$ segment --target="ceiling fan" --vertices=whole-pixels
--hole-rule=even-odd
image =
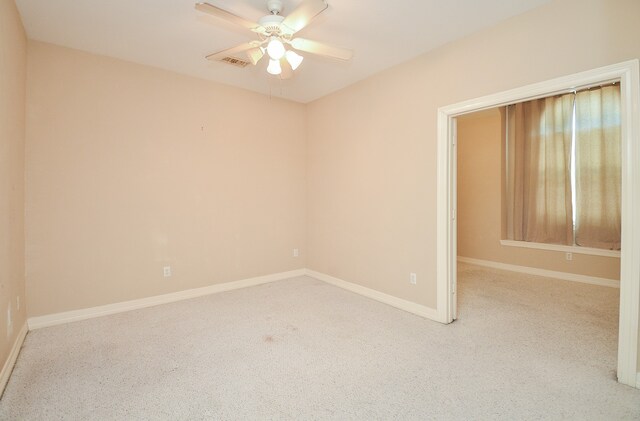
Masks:
[[[266,54],[269,58],[268,73],[275,75],[279,75],[281,79],[288,79],[293,75],[293,71],[300,65],[304,58],[295,51],[304,52],[345,61],[350,60],[354,53],[350,50],[332,46],[305,38],[293,37],[296,33],[306,27],[315,17],[328,8],[327,0],[305,0],[287,16],[280,15],[283,9],[282,0],[267,0],[267,7],[270,13],[255,23],[206,2],[196,4],[196,9],[231,23],[244,27],[257,35],[258,39],[205,56],[209,60],[226,60],[234,54],[245,53],[252,64],[256,65]]]

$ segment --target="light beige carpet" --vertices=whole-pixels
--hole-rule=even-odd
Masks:
[[[447,326],[421,318],[310,278],[304,277],[66,325],[37,330],[29,334],[0,405],[0,418],[15,420],[100,420],[293,419],[379,419],[424,420],[515,419],[640,420],[640,391],[615,383],[618,290],[516,274],[461,264],[459,294],[459,320]]]

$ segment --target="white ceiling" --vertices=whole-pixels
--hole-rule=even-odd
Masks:
[[[29,38],[170,70],[304,103],[308,102],[449,42],[548,2],[548,0],[328,0],[329,8],[298,34],[307,38],[353,49],[356,56],[348,63],[341,63],[305,54],[305,60],[291,80],[282,81],[266,73],[264,60],[256,67],[237,68],[221,62],[210,62],[204,59],[205,55],[254,39],[253,34],[195,10],[195,0],[16,0]],[[206,0],[217,6],[254,21],[267,14],[266,0]],[[302,0],[283,0],[285,16],[300,4]]]

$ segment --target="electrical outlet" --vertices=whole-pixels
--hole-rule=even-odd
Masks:
[[[410,277],[409,282],[414,285],[417,283],[417,277],[416,273],[410,273]]]
[[[572,261],[572,254],[571,252],[567,252],[566,255],[566,260],[568,261]]]
[[[172,275],[171,266],[166,266],[164,267],[163,268],[163,273],[164,277],[171,277]]]
[[[298,248],[294,248],[293,251],[293,257],[299,257],[299,250]]]

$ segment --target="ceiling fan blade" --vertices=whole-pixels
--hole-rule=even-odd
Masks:
[[[206,60],[219,60],[236,53],[246,51],[255,48],[254,43],[245,43],[240,45],[211,54],[206,56]]]
[[[292,68],[285,58],[284,57],[280,60],[281,72],[280,77],[283,81],[292,77],[294,72]]]
[[[328,8],[328,5],[325,0],[306,0],[288,15],[281,24],[283,31],[290,35],[291,35],[299,31],[308,25],[313,18]]]
[[[264,54],[263,50],[259,47],[255,47],[248,50],[247,51],[247,55],[254,66],[257,65],[257,64],[264,55]]]
[[[290,43],[292,47],[298,50],[314,54],[346,61],[350,60],[353,56],[353,51],[348,49],[332,46],[315,41],[302,38],[294,38]]]
[[[257,23],[247,20],[223,9],[219,8],[208,3],[197,3],[194,7],[198,10],[224,20],[231,23],[241,26],[254,32],[260,33],[264,33],[265,29]]]

